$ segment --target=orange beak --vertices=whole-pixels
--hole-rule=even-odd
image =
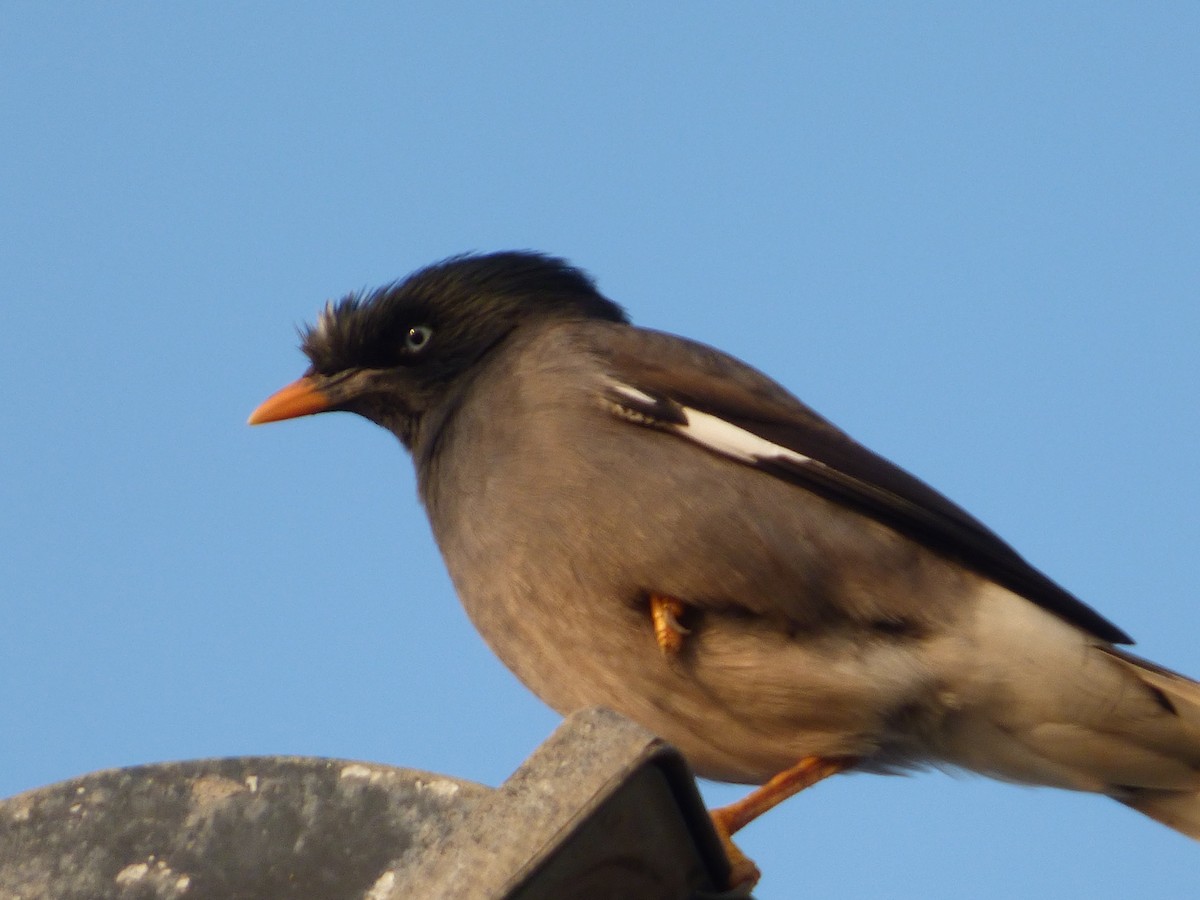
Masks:
[[[318,388],[314,380],[308,377],[303,377],[274,393],[251,413],[247,424],[254,425],[295,418],[331,410],[331,401],[328,395]]]

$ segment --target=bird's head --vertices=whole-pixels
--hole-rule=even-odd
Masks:
[[[410,448],[423,414],[432,408],[484,357],[524,323],[570,318],[590,318],[621,322],[627,321],[621,308],[602,296],[588,276],[560,259],[529,252],[456,256],[418,271],[403,280],[368,293],[351,294],[325,308],[314,325],[303,331],[302,349],[311,363],[304,376],[271,396],[250,415],[252,425],[334,410],[353,411],[396,433]]]

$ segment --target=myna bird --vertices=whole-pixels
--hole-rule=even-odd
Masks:
[[[351,295],[327,307],[302,339],[309,369],[252,413],[253,424],[336,410],[354,412],[393,432],[413,456],[420,496],[457,592],[476,627],[505,664],[543,700],[560,712],[601,705],[622,713],[674,744],[701,777],[762,786],[740,802],[712,812],[734,864],[734,882],[752,884],[758,873],[728,839],[739,827],[803,787],[841,770],[896,772],[929,765],[962,768],[1007,780],[1101,793],[1200,840],[1200,684],[1118,649],[1129,636],[1033,567],[980,522],[916,478],[863,447],[758,371],[715,349],[672,335],[635,327],[585,274],[562,260],[525,251],[453,257],[371,293]]]

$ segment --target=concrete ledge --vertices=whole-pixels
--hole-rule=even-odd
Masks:
[[[633,723],[603,709],[573,714],[498,790],[427,772],[337,760],[290,757],[235,758],[149,765],[94,773],[0,801],[0,897],[27,900],[100,900],[310,898],[314,900],[394,900],[424,898],[549,900],[562,897],[688,900],[719,897],[729,870],[691,776],[677,752]]]

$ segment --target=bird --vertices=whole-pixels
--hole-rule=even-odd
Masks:
[[[1200,841],[1200,683],[1129,653],[1130,636],[1034,567],[987,527],[922,481],[858,443],[763,373],[714,347],[635,325],[587,273],[559,257],[524,250],[451,256],[375,290],[354,292],[328,304],[301,336],[307,371],[254,409],[250,425],[333,411],[351,411],[392,432],[412,456],[419,495],[457,595],[487,644],[530,690],[561,714],[596,705],[616,710],[674,745],[700,777],[756,786],[745,798],[710,813],[731,865],[730,886],[753,886],[760,872],[731,840],[735,831],[793,794],[839,772],[900,773],[931,766],[975,772],[1005,780],[1103,794]]]

